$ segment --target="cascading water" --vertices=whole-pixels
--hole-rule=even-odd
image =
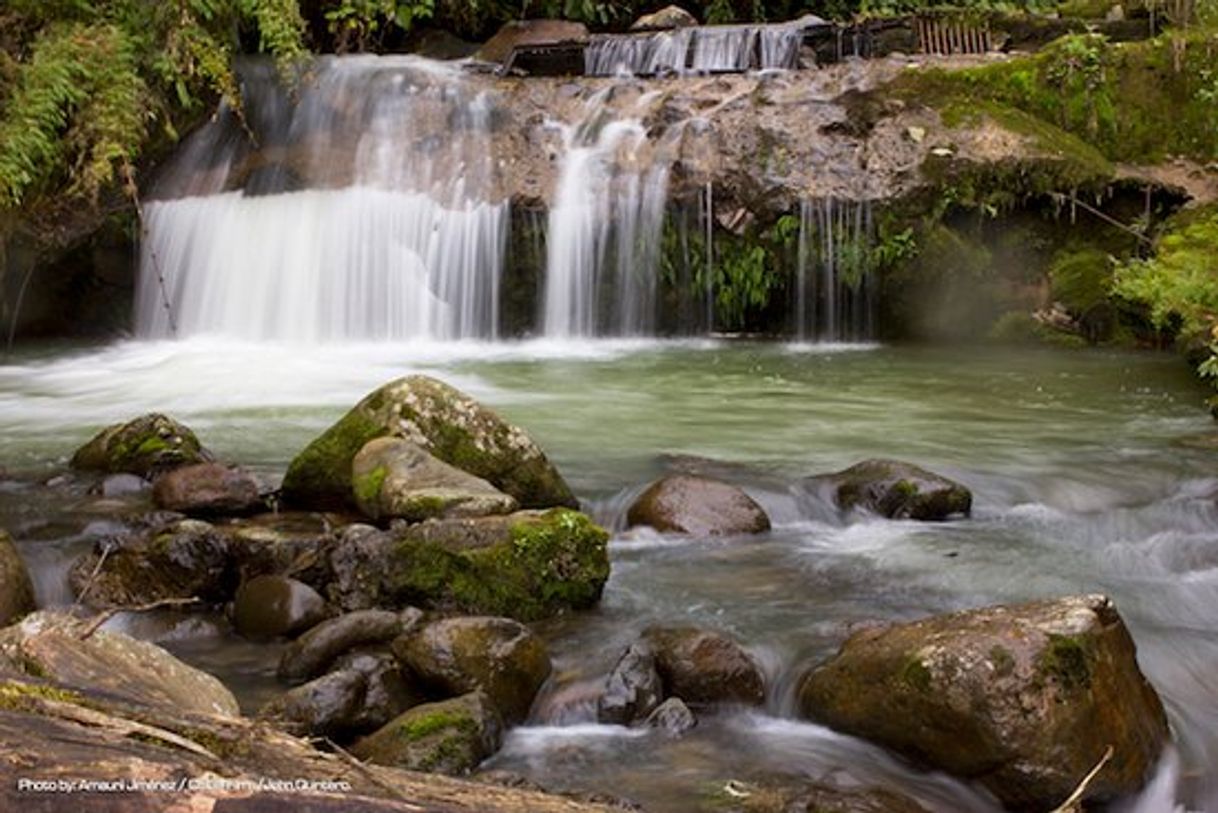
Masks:
[[[613,117],[606,106],[614,90],[611,86],[589,98],[582,121],[564,129],[565,152],[554,201],[548,217],[546,273],[542,319],[543,332],[550,337],[569,337],[650,335],[654,333],[660,245],[667,198],[669,167],[665,144],[652,145],[641,122],[637,118]]]
[[[767,25],[717,26],[677,29],[646,34],[602,35],[593,38],[585,52],[585,74],[592,76],[608,76],[622,74],[645,76],[669,74],[737,72],[755,69],[790,69],[798,67],[800,50],[805,30],[810,26],[824,24],[819,18],[809,16],[790,23]]]
[[[866,201],[840,201],[832,199],[810,199],[801,202],[794,303],[794,332],[800,341],[858,341],[874,338],[875,280],[867,267],[873,236],[873,227],[870,203]]]
[[[137,332],[147,337],[209,333],[246,338],[304,340],[494,337],[497,333],[499,288],[509,204],[494,200],[494,160],[490,142],[491,99],[470,91],[457,68],[409,57],[327,58],[316,63],[291,95],[280,86],[268,64],[249,65],[243,72],[243,117],[226,109],[191,139],[144,207],[146,228],[137,298]]]

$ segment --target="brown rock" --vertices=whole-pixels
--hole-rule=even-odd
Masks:
[[[239,634],[248,638],[263,639],[297,635],[326,619],[327,609],[325,601],[314,589],[303,583],[287,577],[266,575],[256,577],[243,583],[238,589],[234,601],[233,625]]]
[[[482,692],[474,692],[458,698],[417,706],[405,712],[374,733],[356,743],[351,750],[354,755],[374,764],[455,775],[468,773],[500,747],[502,736],[502,723],[495,708]]]
[[[249,514],[266,508],[260,497],[258,483],[248,472],[216,463],[201,463],[177,468],[163,474],[153,482],[153,499],[158,507],[194,516],[235,515]]]
[[[0,626],[6,625],[35,609],[35,602],[32,585],[26,567],[11,538],[6,531],[0,530]]]
[[[538,691],[552,669],[545,643],[522,624],[508,618],[460,617],[436,621],[406,635],[393,643],[394,654],[422,685],[444,695],[456,695],[476,691],[483,691],[508,724],[524,721]]]
[[[580,23],[548,19],[512,21],[503,25],[498,32],[479,49],[475,57],[483,61],[505,63],[517,46],[538,45],[566,42],[584,43],[588,41],[589,35],[586,26]]]
[[[742,490],[735,486],[717,480],[687,475],[670,475],[657,481],[647,488],[628,510],[627,519],[630,526],[647,525],[659,531],[699,535],[726,535],[760,533],[770,529],[770,520],[762,508]]]
[[[1112,746],[1115,756],[1090,784],[1084,799],[1103,800],[1138,791],[1154,766],[1169,736],[1163,705],[1139,670],[1134,643],[1114,606],[1104,596],[1081,596],[963,612],[858,632],[847,640],[836,657],[804,677],[798,693],[803,715],[842,731],[871,740],[922,763],[982,784],[1013,810],[1047,810],[1061,803]]]
[[[698,25],[697,17],[677,5],[670,5],[651,14],[640,16],[630,27],[632,31],[653,30],[664,30],[677,28],[690,27]]]
[[[756,662],[740,645],[723,634],[693,627],[653,627],[643,632],[643,640],[654,653],[656,668],[663,682],[666,696],[677,696],[692,706],[722,703],[763,704],[765,697],[764,679]]]

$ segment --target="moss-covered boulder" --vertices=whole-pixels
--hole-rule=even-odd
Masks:
[[[261,497],[258,482],[252,475],[242,469],[214,463],[200,463],[178,467],[157,477],[153,486],[153,500],[159,508],[194,516],[235,516],[254,513],[267,508]]]
[[[329,429],[307,446],[291,463],[281,486],[285,501],[307,508],[338,508],[354,505],[352,462],[359,451],[371,440],[388,435],[411,441],[440,460],[485,480],[529,509],[557,506],[576,507],[578,503],[568,486],[537,444],[521,429],[510,424],[467,395],[442,382],[426,376],[414,375],[391,382],[371,393]]]
[[[325,600],[311,587],[297,580],[285,576],[263,575],[243,582],[236,592],[233,605],[233,626],[240,635],[254,639],[268,639],[283,636],[291,637],[307,630],[325,619],[328,611]]]
[[[656,669],[663,684],[665,696],[675,696],[694,706],[727,703],[761,705],[765,698],[765,681],[757,662],[733,639],[719,632],[686,626],[656,626],[644,631],[642,639],[654,655]]]
[[[323,674],[337,658],[357,648],[387,643],[410,630],[421,621],[422,615],[417,609],[408,609],[399,613],[382,610],[363,610],[345,614],[322,622],[292,642],[282,653],[278,668],[278,676],[287,682],[300,683]]]
[[[704,536],[760,533],[771,529],[770,519],[761,506],[738,487],[718,480],[682,474],[666,476],[651,484],[628,509],[627,519],[630,526],[647,525],[659,531]]]
[[[814,486],[828,488],[830,496],[842,510],[862,509],[872,511],[888,518],[938,521],[959,515],[967,516],[971,512],[972,494],[966,486],[903,461],[872,459],[857,464],[840,472],[809,478]]]
[[[0,626],[6,625],[35,609],[35,600],[31,581],[27,569],[10,536],[6,531],[0,530]]]
[[[212,457],[189,428],[162,414],[154,413],[105,428],[86,444],[77,450],[71,460],[72,468],[110,473],[124,472],[146,477],[177,467],[210,461]]]
[[[90,631],[89,623],[63,613],[39,612],[28,616],[21,622],[0,631],[0,664],[15,672],[52,681],[64,688],[98,693],[143,705],[158,705],[184,714],[239,715],[239,707],[232,693],[217,679],[184,663],[157,646],[116,632]]]
[[[72,587],[83,603],[95,607],[131,606],[172,598],[197,598],[204,601],[224,601],[231,597],[235,584],[230,564],[228,539],[211,524],[197,520],[183,520],[118,542],[104,541],[95,551],[80,558],[73,566],[69,576]]]
[[[527,622],[567,611],[590,608],[598,602],[609,573],[608,534],[582,513],[560,508],[545,512],[525,511],[506,516],[467,520],[429,521],[403,529],[389,550],[384,569],[384,594],[398,603],[455,612],[504,616]]]
[[[476,692],[454,699],[417,706],[407,711],[353,746],[351,750],[355,756],[374,764],[455,775],[466,774],[501,747],[503,725],[496,710],[484,694]]]
[[[984,785],[1012,810],[1049,810],[1062,803],[1112,746],[1114,756],[1086,788],[1085,800],[1101,801],[1132,793],[1148,778],[1170,736],[1162,703],[1137,666],[1135,646],[1115,607],[1104,596],[1080,596],[962,612],[857,632],[848,639],[835,658],[806,674],[799,687],[799,703],[804,716],[852,735],[866,738],[917,761]]]
[[[545,643],[523,624],[507,618],[481,617],[461,617],[439,620],[417,629],[394,642],[393,653],[424,687],[442,696],[483,691],[508,725],[521,722],[526,718],[534,698],[551,671],[551,664]]]
[[[441,461],[412,441],[382,436],[365,444],[355,456],[352,466],[353,495],[360,512],[374,520],[402,519],[410,523],[433,518],[466,518],[511,513],[519,507],[517,501],[482,479]]]

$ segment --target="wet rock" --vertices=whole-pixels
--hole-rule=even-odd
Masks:
[[[717,480],[686,475],[670,475],[650,485],[628,509],[627,520],[630,526],[647,525],[659,531],[705,536],[759,533],[770,529],[770,520],[762,508],[741,489]]]
[[[827,484],[836,503],[844,510],[862,508],[892,519],[944,520],[954,515],[969,515],[973,496],[963,485],[910,464],[898,461],[876,459],[863,462],[837,473],[811,478],[812,482]]]
[[[636,642],[625,651],[606,680],[605,689],[597,702],[597,716],[599,722],[626,725],[645,718],[663,701],[663,685],[655,666],[655,659],[649,647],[642,642]]]
[[[228,539],[213,526],[199,520],[183,520],[121,541],[104,540],[101,548],[79,559],[73,566],[69,576],[71,585],[82,602],[93,607],[104,607],[138,605],[170,598],[197,598],[203,601],[225,601],[232,595],[233,581],[228,555]]]
[[[151,488],[151,484],[144,478],[133,474],[120,473],[110,475],[104,478],[100,485],[100,493],[104,498],[111,499],[136,496],[143,494]]]
[[[433,520],[398,530],[396,540],[386,548],[389,557],[383,564],[383,593],[397,603],[461,613],[504,616],[527,622],[570,610],[590,608],[598,601],[609,574],[606,532],[581,513],[562,508],[544,512],[518,512],[509,516],[464,520]]]
[[[458,695],[481,690],[498,711],[508,725],[524,721],[539,689],[551,672],[551,665],[547,649],[543,641],[522,624],[508,618],[462,617],[432,622],[394,641],[393,652],[398,659],[424,686],[441,695]]]
[[[235,595],[233,620],[236,631],[247,638],[266,639],[282,636],[290,637],[305,631],[324,620],[328,614],[325,601],[314,589],[303,583],[287,577],[269,575],[256,577],[243,583]]]
[[[23,621],[0,631],[0,663],[15,672],[52,681],[65,688],[101,693],[142,705],[158,705],[183,713],[238,716],[239,707],[231,692],[217,679],[184,663],[157,646],[119,633],[99,630],[89,633],[89,623],[64,614],[43,611],[27,616]]]
[[[673,697],[666,700],[652,711],[646,718],[646,725],[659,730],[669,737],[674,738],[679,738],[697,725],[697,720],[690,708],[679,698]]]
[[[581,23],[549,19],[510,21],[501,27],[497,33],[480,48],[475,56],[481,61],[505,63],[514,49],[521,46],[568,42],[585,43],[589,38],[588,29]]]
[[[341,738],[345,734],[355,729],[358,716],[363,706],[367,684],[364,674],[351,670],[341,670],[331,672],[294,688],[274,700],[260,711],[259,716],[274,720],[284,730],[298,736]]]
[[[422,614],[418,610],[408,609],[399,613],[379,610],[366,610],[353,612],[322,622],[291,643],[282,653],[277,674],[283,680],[294,683],[300,683],[322,674],[338,657],[355,648],[389,642],[408,631],[421,620]]]
[[[157,477],[153,485],[153,499],[158,507],[192,516],[239,515],[257,512],[266,507],[259,494],[259,486],[254,477],[244,470],[215,463],[201,463],[176,468]]]
[[[485,480],[526,507],[577,506],[577,502],[564,480],[529,436],[465,394],[433,378],[417,375],[396,380],[374,391],[299,454],[290,465],[281,487],[285,501],[308,508],[339,508],[353,504],[352,461],[365,444],[376,438],[390,436],[412,441],[438,459]]]
[[[9,624],[35,609],[35,600],[32,585],[28,571],[10,536],[6,531],[0,530],[0,626]]]
[[[1161,701],[1138,669],[1134,644],[1114,606],[1104,596],[1082,596],[962,612],[858,632],[847,640],[836,657],[804,676],[798,692],[803,715],[839,730],[871,740],[915,760],[984,785],[1012,810],[1049,810],[1066,798],[1112,745],[1115,756],[1090,784],[1084,799],[1109,799],[1137,791],[1152,771],[1169,734]]]
[[[336,538],[327,515],[299,512],[278,512],[236,520],[220,527],[229,539],[231,557],[234,568],[243,581],[262,575],[284,575],[301,581],[320,591],[332,579],[328,557]]]
[[[177,467],[211,460],[211,454],[203,448],[191,430],[162,414],[152,413],[106,428],[74,453],[71,462],[72,468],[113,473],[128,473],[145,477]]]
[[[434,457],[415,443],[398,438],[376,438],[364,445],[353,460],[352,471],[355,501],[362,513],[375,520],[395,518],[416,522],[431,518],[466,518],[511,513],[518,507],[516,500],[490,485],[487,481],[469,474]]]
[[[720,703],[763,704],[765,697],[764,679],[756,662],[740,645],[721,633],[692,627],[653,627],[644,631],[643,640],[654,653],[656,669],[663,683],[666,696],[675,696],[694,706]]]
[[[353,729],[361,733],[369,733],[381,727],[408,709],[423,702],[423,696],[405,677],[396,658],[390,652],[354,651],[340,657],[334,664],[335,671],[344,670],[356,671],[364,676],[366,687],[362,704],[353,721]]]
[[[387,594],[387,581],[396,543],[394,536],[367,525],[358,524],[345,527],[328,553],[328,562],[331,578],[326,589],[328,598],[343,611],[363,610],[392,604],[392,600]]]
[[[634,31],[647,30],[661,30],[697,26],[699,22],[691,13],[676,5],[671,5],[650,14],[640,16],[631,26],[630,30]]]
[[[357,757],[371,763],[427,772],[435,772],[456,775],[468,773],[500,747],[503,727],[497,711],[486,696],[478,691],[454,699],[417,706],[407,711],[374,733],[354,744],[350,751]]]

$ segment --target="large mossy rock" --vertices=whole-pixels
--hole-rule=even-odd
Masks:
[[[417,629],[393,643],[393,651],[396,657],[424,687],[444,697],[482,690],[508,725],[521,722],[526,718],[536,694],[551,672],[551,663],[545,643],[526,626],[508,618],[478,617],[461,617],[439,620]]]
[[[99,550],[84,556],[75,563],[70,573],[70,583],[82,602],[93,607],[131,606],[172,598],[196,598],[206,601],[223,601],[230,597],[235,586],[230,560],[228,539],[212,525],[198,520],[183,520],[121,542],[107,551]]]
[[[857,464],[840,472],[811,478],[812,482],[828,484],[834,501],[844,510],[860,508],[875,512],[887,518],[932,521],[944,520],[956,515],[967,515],[971,512],[972,494],[965,486],[911,464],[895,460],[871,459]]]
[[[339,508],[355,504],[351,468],[355,456],[370,440],[386,436],[402,438],[418,445],[436,458],[484,480],[530,509],[557,506],[577,507],[573,493],[536,443],[524,432],[455,388],[428,376],[414,375],[391,382],[371,393],[328,430],[308,445],[291,463],[281,486],[285,501],[306,508]],[[369,483],[355,484],[364,490],[370,490]]]
[[[388,548],[383,592],[397,603],[463,613],[511,617],[523,621],[537,620],[566,611],[590,608],[598,602],[609,573],[608,534],[582,513],[561,508],[543,512],[522,511],[508,516],[466,520],[429,521],[404,529]]]
[[[762,508],[740,488],[718,480],[676,473],[652,483],[628,509],[627,520],[630,526],[647,525],[659,531],[704,536],[760,533],[771,529],[770,519]]]
[[[128,422],[107,427],[75,452],[71,460],[72,468],[110,473],[129,473],[145,477],[177,467],[210,461],[212,457],[189,428],[162,414],[152,413],[134,419]]]
[[[417,706],[407,711],[353,746],[351,750],[354,755],[373,764],[454,775],[467,774],[499,748],[502,741],[503,725],[494,706],[484,694],[475,692],[454,699]]]
[[[398,519],[415,522],[433,518],[468,518],[511,513],[519,507],[517,501],[482,479],[441,461],[413,442],[397,438],[384,437],[375,439],[364,445],[354,458],[352,466],[353,494],[358,507],[363,514],[375,520]]]
[[[0,626],[9,624],[35,609],[35,599],[29,573],[9,534],[0,529]]]
[[[654,655],[656,669],[662,681],[665,695],[678,697],[692,706],[726,703],[761,705],[765,698],[765,682],[760,668],[754,659],[737,643],[724,633],[685,626],[648,627],[641,639]]]
[[[39,612],[26,617],[21,623],[0,630],[0,662],[14,672],[52,681],[63,688],[98,693],[144,705],[158,705],[183,713],[237,716],[240,710],[233,695],[219,680],[182,662],[161,648],[119,633],[92,630],[87,622],[62,613]]]
[[[921,763],[980,783],[1012,810],[1049,810],[1062,803],[1112,746],[1113,758],[1087,787],[1085,800],[1102,801],[1137,791],[1150,774],[1170,737],[1162,703],[1137,666],[1135,645],[1114,606],[1104,596],[1083,596],[968,611],[858,632],[847,640],[836,657],[803,677],[798,701],[804,716],[882,745]]]

